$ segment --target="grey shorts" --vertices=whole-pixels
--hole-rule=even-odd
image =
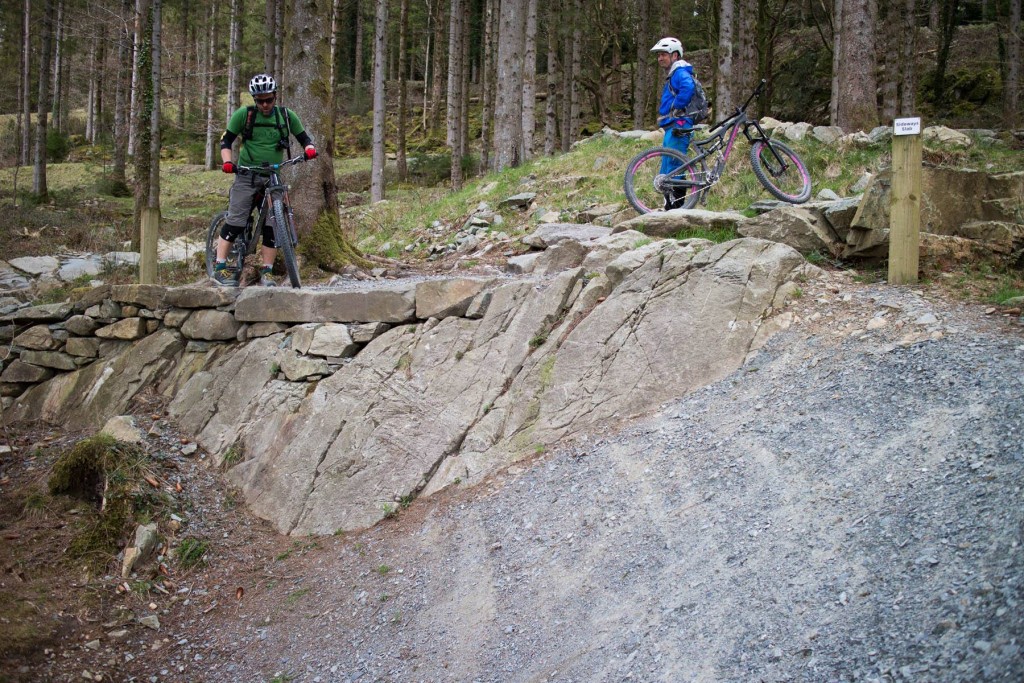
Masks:
[[[226,223],[231,226],[242,227],[246,225],[254,197],[269,184],[269,177],[250,174],[240,175],[239,173],[230,189],[229,194],[229,207]],[[268,218],[267,223],[273,227],[273,218],[272,213]]]

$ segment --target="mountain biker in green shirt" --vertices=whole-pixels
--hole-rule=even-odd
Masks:
[[[275,106],[277,86],[276,81],[268,74],[256,74],[249,83],[249,90],[256,104],[254,108],[242,107],[233,113],[221,138],[221,154],[224,173],[237,173],[238,169],[232,158],[232,145],[237,136],[242,136],[238,164],[242,166],[258,166],[264,163],[280,163],[289,144],[289,136],[293,135],[304,148],[304,154],[307,161],[318,156],[311,138],[304,129],[297,115],[289,109]],[[226,263],[231,245],[243,230],[251,211],[254,197],[265,189],[270,177],[256,173],[237,174],[229,193],[229,208],[228,215],[218,240],[214,276],[216,283],[226,286],[238,286],[238,273]],[[276,248],[271,217],[263,229],[261,285],[275,286],[271,273],[276,254]]]

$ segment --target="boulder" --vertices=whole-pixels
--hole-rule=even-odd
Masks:
[[[536,261],[533,272],[538,275],[545,276],[551,275],[580,266],[589,251],[589,242],[581,242],[574,240],[563,240],[540,254]]]
[[[619,224],[612,229],[615,233],[627,230],[636,230],[651,236],[664,237],[672,237],[684,231],[725,229],[734,231],[748,218],[737,212],[731,211],[715,212],[698,209],[677,209],[669,211],[660,211],[642,215]]]
[[[835,126],[814,126],[811,131],[812,136],[817,140],[825,144],[831,144],[837,141],[844,133],[841,127]]]
[[[802,141],[808,134],[812,128],[811,124],[803,122],[790,124],[785,130],[785,137],[794,141]]]
[[[928,126],[922,132],[922,138],[923,142],[938,143],[957,147],[966,148],[974,144],[970,136],[952,129],[945,126]]]
[[[335,323],[325,323],[317,328],[314,332],[306,353],[312,356],[342,358],[350,357],[355,355],[359,347],[353,340],[346,325]]]
[[[611,228],[589,224],[559,223],[546,223],[539,225],[534,232],[522,238],[523,243],[536,249],[546,249],[564,240],[585,241],[605,236],[612,233]]]
[[[201,309],[193,312],[181,327],[181,333],[185,338],[212,341],[226,341],[235,340],[241,325],[230,312],[210,309]]]
[[[110,436],[119,441],[139,444],[145,440],[145,435],[142,430],[138,427],[134,416],[128,415],[119,415],[110,418],[100,431]]]
[[[420,319],[435,318],[444,318],[450,316],[462,316],[475,296],[489,284],[489,280],[466,278],[457,278],[442,280],[430,280],[418,283],[415,289],[416,311],[416,317]]]
[[[100,328],[95,331],[95,336],[104,339],[114,339],[130,341],[140,339],[146,336],[148,332],[146,322],[143,318],[136,317],[125,318],[114,323]]]
[[[55,338],[52,331],[45,325],[35,325],[24,332],[16,336],[13,341],[15,345],[27,349],[45,351],[57,349],[61,346],[61,342]]]
[[[35,256],[31,257],[22,257],[11,259],[8,263],[13,267],[35,277],[46,275],[52,275],[57,271],[60,266],[59,260],[52,256]]]
[[[36,383],[44,381],[53,377],[54,373],[51,369],[41,367],[27,363],[18,358],[14,360],[5,368],[0,376],[0,382],[7,383]]]
[[[61,371],[70,371],[75,370],[78,366],[71,355],[57,351],[40,351],[24,350],[20,357],[22,361],[37,366],[55,369]]]
[[[842,242],[818,210],[801,206],[790,206],[777,209],[748,220],[738,228],[738,233],[745,237],[751,237],[783,243],[805,254],[816,252],[836,255],[842,251]]]
[[[163,305],[185,309],[204,308],[217,308],[233,304],[237,297],[240,289],[232,287],[214,287],[184,286],[182,287],[170,288],[165,291],[163,298]]]
[[[92,335],[100,326],[93,318],[83,315],[74,315],[66,320],[64,324],[65,328],[72,334],[84,337]]]
[[[511,257],[507,261],[507,269],[510,273],[517,274],[523,274],[532,273],[536,267],[536,263],[542,252],[532,252]]]

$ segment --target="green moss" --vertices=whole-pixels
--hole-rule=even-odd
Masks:
[[[299,248],[308,265],[335,272],[350,264],[365,268],[369,267],[370,263],[348,239],[343,230],[337,217],[328,212],[323,212],[316,220],[309,234],[302,237]]]
[[[151,517],[153,510],[163,505],[165,501],[146,484],[145,479],[148,458],[138,446],[117,441],[108,435],[101,434],[80,441],[58,458],[48,483],[50,492],[55,495],[68,495],[95,505],[92,514],[84,516],[68,549],[68,557],[73,560],[84,561],[90,569],[99,569],[106,565],[118,551],[136,518]]]

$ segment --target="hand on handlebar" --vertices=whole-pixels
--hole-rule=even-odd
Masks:
[[[233,162],[229,161],[223,163],[222,168],[223,172],[229,174],[233,174],[237,172],[237,168]]]
[[[317,151],[313,145],[309,145],[305,147],[304,154],[306,160],[311,160],[317,157]]]

